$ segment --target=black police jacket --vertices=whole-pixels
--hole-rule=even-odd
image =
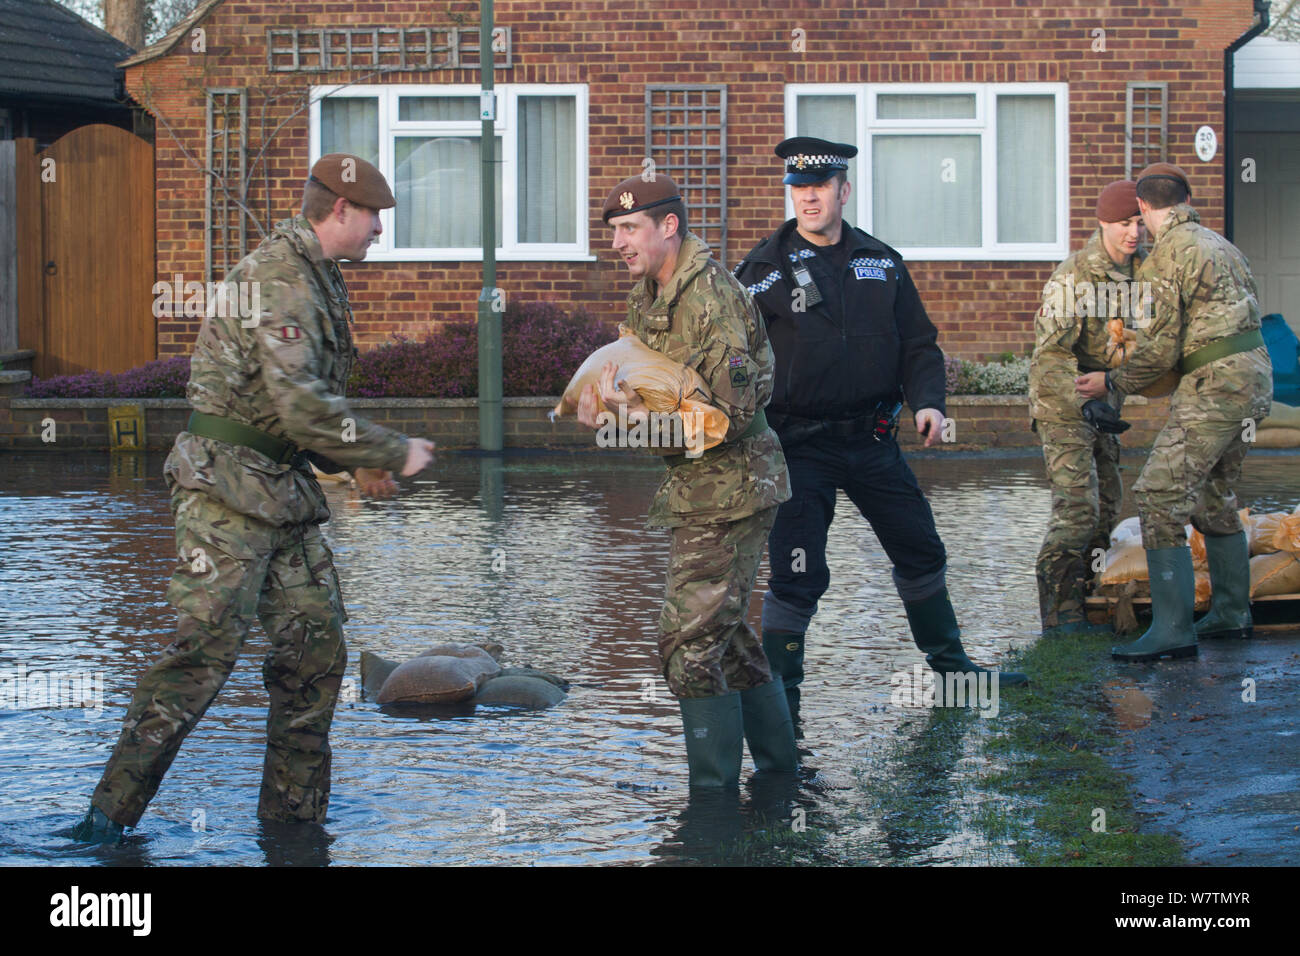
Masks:
[[[734,272],[754,297],[766,321],[775,360],[775,382],[768,412],[817,420],[847,419],[871,413],[878,402],[906,401],[913,411],[931,407],[945,413],[944,355],[937,344],[937,330],[929,318],[899,253],[858,228],[843,225],[849,232],[849,253],[843,271],[836,277],[824,256],[802,249],[811,245],[797,235],[793,218],[752,250]],[[801,255],[824,300],[795,313],[797,283],[790,254]]]

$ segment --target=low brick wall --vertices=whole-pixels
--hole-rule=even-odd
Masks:
[[[20,390],[18,384],[0,385],[0,448],[109,448],[107,407],[135,403],[144,409],[146,447],[165,451],[184,427],[191,409],[185,399],[26,399],[2,392]],[[354,399],[351,404],[360,414],[404,433],[431,437],[442,449],[473,449],[478,443],[477,401],[473,399]],[[1031,429],[1024,396],[952,396],[948,402],[951,441],[941,446],[952,450],[1033,447],[1040,443]],[[546,415],[556,402],[556,398],[508,398],[504,400],[504,429],[507,448],[594,449],[593,434],[570,418],[552,423]],[[1167,400],[1133,399],[1126,405],[1125,417],[1134,427],[1122,437],[1126,447],[1149,446],[1167,414]],[[905,420],[899,434],[905,448],[919,445],[914,428]],[[53,442],[43,441],[44,422],[54,422]]]

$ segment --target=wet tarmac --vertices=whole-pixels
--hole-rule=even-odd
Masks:
[[[1300,634],[1295,629],[1260,632],[1252,641],[1201,641],[1197,659],[1163,662],[1158,665],[1120,664],[1118,716],[1127,729],[1122,734],[1115,765],[1134,776],[1137,808],[1148,818],[1151,830],[1179,835],[1192,863],[1209,865],[1294,866],[1300,863]]]

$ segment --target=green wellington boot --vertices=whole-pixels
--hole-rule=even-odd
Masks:
[[[121,841],[125,828],[109,818],[100,810],[92,805],[84,818],[68,831],[68,835],[75,841],[85,843],[115,843]]]
[[[794,772],[797,768],[797,752],[785,689],[780,679],[775,678],[768,683],[740,692],[744,735],[756,767],[760,771]]]
[[[703,698],[679,698],[689,767],[689,786],[694,787],[738,787],[743,757],[743,739],[744,731],[740,693]]]
[[[931,596],[919,601],[903,602],[915,643],[926,654],[929,665],[939,675],[955,672],[962,673],[997,673],[999,688],[1028,684],[1028,676],[1019,672],[991,671],[976,664],[967,656],[960,639],[960,630],[946,588],[943,588]]]
[[[1135,662],[1156,660],[1165,656],[1176,658],[1198,655],[1197,636],[1192,623],[1194,600],[1194,573],[1190,548],[1182,547],[1147,550],[1152,606],[1152,625],[1136,642],[1112,648],[1112,658]]]
[[[800,685],[804,676],[804,635],[797,632],[765,630],[762,635],[762,643],[774,680],[779,680],[784,685],[790,717],[794,723],[798,724],[800,708]]]
[[[1198,638],[1253,638],[1253,625],[1249,601],[1250,581],[1249,549],[1245,530],[1235,534],[1223,536],[1205,535],[1212,590],[1212,604],[1208,613],[1195,623],[1194,628]]]

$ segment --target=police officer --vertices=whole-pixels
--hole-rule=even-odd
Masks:
[[[679,452],[665,458],[668,470],[650,508],[649,525],[670,528],[672,539],[658,645],[668,687],[679,698],[692,788],[732,788],[739,782],[744,738],[759,771],[794,772],[797,759],[791,719],[781,684],[773,680],[760,641],[744,619],[764,545],[779,503],[790,498],[787,470],[779,444],[764,415],[772,384],[772,356],[765,328],[744,288],[711,257],[708,246],[688,230],[686,207],[671,177],[655,174],[648,181],[636,175],[615,186],[602,207],[602,218],[613,228],[613,246],[637,283],[629,295],[625,327],[649,347],[698,372],[709,386],[711,402],[731,420],[724,442],[695,457]],[[589,427],[601,427],[603,415],[613,414],[635,426],[642,420],[655,425],[639,395],[616,382],[613,364],[605,367],[599,387],[587,386],[579,404],[578,419]],[[661,431],[656,443],[667,446],[672,438]]]
[[[1151,283],[1152,313],[1146,328],[1139,328],[1138,346],[1122,368],[1079,376],[1075,385],[1083,398],[1102,398],[1109,391],[1121,397],[1138,391],[1175,367],[1182,376],[1170,400],[1169,416],[1134,487],[1149,568],[1153,619],[1150,627],[1137,641],[1112,649],[1115,658],[1134,662],[1197,655],[1199,637],[1250,637],[1253,631],[1249,602],[1249,555],[1234,492],[1255,426],[1271,411],[1272,367],[1262,336],[1256,285],[1244,255],[1222,236],[1200,225],[1185,173],[1174,164],[1156,163],[1137,177],[1137,198],[1142,217],[1154,240],[1136,279]],[[1184,526],[1189,521],[1205,535],[1213,594],[1211,610],[1193,626],[1194,572]]]
[[[763,607],[763,644],[775,673],[782,675],[792,711],[797,718],[806,629],[830,580],[824,549],[838,489],[842,489],[871,525],[894,566],[893,581],[902,599],[914,639],[938,675],[981,671],[966,655],[945,584],[946,555],[929,506],[894,439],[893,428],[904,398],[913,409],[916,428],[928,447],[939,438],[944,419],[945,373],[937,336],[899,253],[861,230],[842,223],[842,211],[851,191],[846,172],[857,147],[810,137],[794,137],[777,145],[796,215],[748,254],[735,273],[754,297],[766,321],[777,363],[769,419],[780,437],[791,470],[792,499],[781,506],[769,540],[771,575]],[[1001,685],[1025,682],[1023,674],[1002,673]]]
[[[1134,181],[1122,180],[1106,185],[1095,204],[1099,226],[1083,248],[1062,261],[1047,282],[1035,324],[1036,342],[1030,368],[1029,399],[1034,428],[1042,441],[1047,474],[1052,490],[1052,511],[1036,565],[1041,621],[1044,636],[1101,630],[1087,621],[1084,611],[1083,581],[1096,548],[1104,554],[1123,496],[1118,435],[1129,426],[1118,419],[1122,404],[1118,398],[1083,400],[1074,390],[1074,379],[1082,372],[1107,369],[1113,349],[1107,323],[1114,317],[1132,325],[1133,271],[1142,258],[1138,253],[1141,225]]]
[[[371,422],[349,409],[344,389],[355,358],[347,290],[336,259],[362,260],[381,229],[378,210],[396,205],[387,183],[375,167],[356,156],[330,153],[314,164],[303,192],[302,215],[283,222],[227,275],[227,283],[251,283],[262,312],[250,317],[211,307],[196,340],[187,395],[194,412],[164,465],[171,496],[179,558],[166,598],[180,612],[175,640],[141,679],[125,718],[122,732],[75,839],[111,840],[138,823],[184,739],[207,709],[230,674],[255,615],[271,640],[262,675],[270,697],[266,755],[257,815],[267,820],[324,822],[330,791],[329,730],[346,662],[342,623],[347,620],[330,551],[318,527],[330,514],[310,464],[331,472],[351,467],[363,492],[380,498],[396,491],[392,471],[413,476],[431,461],[432,442],[407,437]]]

